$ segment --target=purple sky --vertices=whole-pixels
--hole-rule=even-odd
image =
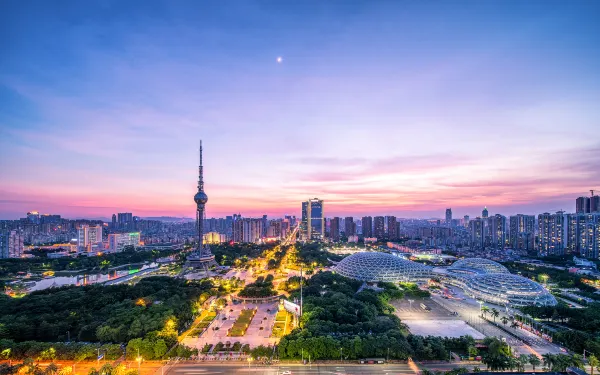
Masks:
[[[537,213],[562,209],[573,212],[575,199],[600,186],[600,1],[556,1],[335,2],[311,1],[302,2],[206,1],[156,2],[152,1],[28,2],[9,0],[0,5],[0,218],[17,218],[32,210],[72,217],[109,217],[113,212],[128,211],[140,216],[193,216],[197,173],[197,142],[203,138],[208,217],[242,212],[245,216],[299,214],[301,201],[315,196],[326,200],[326,215],[392,214],[403,217],[441,217],[448,206],[456,216],[479,214],[485,205],[492,214]]]

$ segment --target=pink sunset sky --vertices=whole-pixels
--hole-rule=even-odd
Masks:
[[[11,37],[0,61],[0,219],[15,219],[32,210],[72,217],[106,218],[119,211],[141,216],[194,216],[199,138],[203,139],[208,218],[240,213],[246,216],[300,214],[300,201],[315,197],[325,199],[325,216],[395,215],[401,217],[441,217],[450,206],[455,216],[479,215],[485,205],[492,214],[537,213],[560,210],[573,211],[575,198],[600,188],[600,35],[597,2],[507,2],[419,3],[398,2],[263,4],[247,1],[225,9],[206,2],[157,2],[160,6],[117,2],[110,5],[33,3],[26,6],[16,2],[0,17]]]

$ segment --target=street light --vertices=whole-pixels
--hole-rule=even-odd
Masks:
[[[142,358],[139,353],[139,347],[138,349],[138,355],[136,359],[136,360],[138,363],[138,375],[140,375],[141,370],[141,366]]]

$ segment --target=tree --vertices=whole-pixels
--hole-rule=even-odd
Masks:
[[[525,365],[529,363],[529,358],[527,355],[523,354],[522,354],[517,358],[519,370],[520,372],[524,372],[525,370]]]
[[[511,328],[515,329],[520,326],[519,325],[517,322],[517,321],[513,321],[510,326]]]
[[[501,322],[506,326],[509,320],[506,316],[504,316],[501,318]]]
[[[496,316],[497,318],[499,315],[499,311],[495,308],[492,308],[491,313],[492,317],[493,317],[495,323]]]
[[[486,306],[482,306],[481,308],[481,312],[486,316],[487,316],[487,313],[491,310]]]
[[[556,359],[554,355],[549,353],[546,353],[542,355],[542,359],[544,367],[549,368],[547,369],[552,369],[556,361]]]
[[[50,363],[46,368],[44,371],[44,374],[47,375],[55,375],[57,374],[59,370],[58,366],[54,363]]]
[[[536,354],[530,354],[528,358],[528,362],[532,365],[533,371],[535,371],[537,365],[538,367],[541,363],[541,361]]]
[[[600,362],[596,356],[592,354],[588,358],[588,364],[590,365],[591,369],[591,375],[594,375],[594,368],[599,366],[600,364]]]
[[[164,340],[163,339],[159,339],[155,342],[154,347],[154,355],[156,359],[159,359],[163,357],[166,353],[168,349],[166,344]]]

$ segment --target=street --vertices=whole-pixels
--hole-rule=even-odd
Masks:
[[[398,374],[409,375],[414,375],[416,372],[407,364],[364,365],[354,364],[346,364],[334,365],[330,364],[322,365],[292,365],[250,366],[238,364],[202,364],[177,364],[165,371],[165,375],[207,375],[243,373],[251,374],[280,375],[285,371],[291,371],[292,375],[303,374],[331,374],[342,375],[363,374],[394,375]]]

